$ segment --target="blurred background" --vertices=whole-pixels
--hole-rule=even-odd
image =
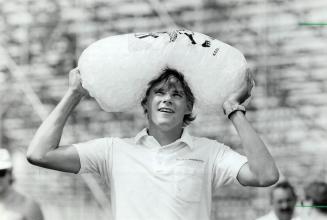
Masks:
[[[28,164],[25,158],[26,149],[35,131],[42,121],[58,102],[68,87],[68,73],[76,64],[77,60],[83,49],[96,40],[108,36],[133,32],[151,32],[177,27],[181,27],[206,34],[234,46],[243,52],[255,75],[256,86],[247,116],[267,145],[275,159],[284,179],[288,179],[296,188],[301,198],[303,186],[315,179],[327,181],[327,1],[321,0],[143,0],[0,0],[0,147],[9,149],[14,159],[15,188],[39,202],[47,220],[94,219],[109,219],[104,211],[109,206],[108,191],[99,180],[91,176],[79,176],[38,168]],[[86,99],[76,108],[75,112],[69,120],[62,143],[74,143],[108,135],[124,137],[133,136],[146,125],[143,115],[138,113],[107,113],[101,110],[93,99]],[[212,219],[232,220],[237,219],[250,220],[265,213],[270,209],[268,188],[246,188],[235,185],[222,189],[214,198],[214,207],[212,211]],[[225,143],[238,151],[242,152],[239,139],[229,121],[216,115],[198,115],[197,120],[189,128],[194,135],[210,137]]]

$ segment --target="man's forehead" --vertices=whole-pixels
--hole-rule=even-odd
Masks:
[[[176,77],[172,76],[169,77],[169,78],[162,81],[156,84],[153,88],[154,89],[167,89],[167,90],[171,89],[175,89],[175,90],[183,92],[184,90],[181,83]]]
[[[290,189],[286,189],[278,188],[274,190],[273,193],[273,198],[275,199],[288,198],[292,198],[294,197]]]

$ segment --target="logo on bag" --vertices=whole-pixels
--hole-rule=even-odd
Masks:
[[[182,29],[177,29],[179,30],[174,30],[169,32],[165,31],[166,32],[159,32],[141,33],[136,33],[133,35],[137,38],[141,39],[149,37],[157,38],[162,34],[168,34],[170,39],[169,42],[175,42],[179,35],[185,35],[190,40],[191,44],[195,45],[198,44],[194,38],[194,32],[188,30]],[[210,47],[211,45],[211,40],[214,40],[213,38],[210,38],[210,40],[206,40],[202,43],[201,44],[202,47]]]
[[[135,33],[134,36],[139,39],[142,39],[150,37],[155,38],[157,38],[164,34],[167,34],[169,37],[169,43],[174,42],[176,41],[178,37],[182,35],[186,36],[193,46],[194,45],[200,45],[205,48],[210,48],[212,45],[212,41],[215,41],[215,39],[211,37],[203,42],[204,43],[199,43],[195,41],[194,34],[195,36],[194,32],[188,30],[182,29],[178,29],[169,32],[167,31],[160,32],[140,33]],[[215,48],[212,54],[214,56],[216,56],[218,53],[220,49],[221,48]]]
[[[220,48],[216,48],[213,53],[213,57],[214,56],[218,53],[219,49]]]

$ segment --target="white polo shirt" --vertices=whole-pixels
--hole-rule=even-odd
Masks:
[[[96,173],[105,179],[106,183],[110,184],[113,216],[117,220],[200,220],[210,220],[212,197],[213,193],[220,186],[233,182],[236,178],[240,168],[248,161],[245,157],[232,150],[228,147],[214,140],[190,136],[185,130],[181,138],[168,145],[162,146],[151,136],[144,129],[133,138],[102,138],[74,145],[78,152],[81,163],[80,173]]]

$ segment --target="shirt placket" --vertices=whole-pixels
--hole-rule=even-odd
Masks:
[[[160,173],[164,172],[165,168],[165,161],[166,157],[165,159],[164,149],[158,149],[155,156],[155,173],[159,174]]]

